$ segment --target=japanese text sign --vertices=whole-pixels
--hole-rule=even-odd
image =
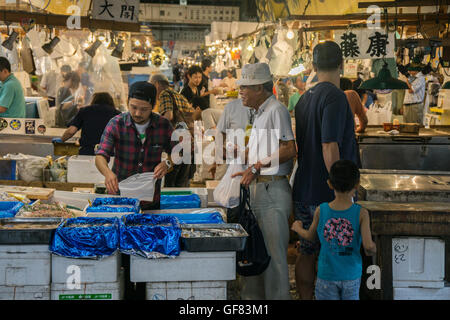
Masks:
[[[93,0],[92,15],[93,19],[106,20],[112,20],[120,22],[138,23],[139,11],[139,0]]]
[[[340,45],[344,59],[363,59],[392,58],[394,57],[395,39],[394,33],[390,33],[386,35],[385,31],[381,29],[377,30],[369,29],[351,29],[353,30],[341,31],[334,31],[335,36],[334,41]]]

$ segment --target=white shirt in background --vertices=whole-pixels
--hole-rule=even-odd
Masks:
[[[406,90],[404,101],[404,104],[415,104],[422,103],[424,100],[426,85],[426,83],[425,78],[421,72],[420,72],[415,76],[415,80],[411,83],[411,86],[414,92],[410,94],[409,90]]]
[[[225,134],[227,129],[241,129],[245,130],[246,126],[250,123],[250,114],[253,112],[251,108],[247,107],[242,104],[242,99],[237,99],[230,102],[226,105],[217,125],[217,129],[221,132]]]
[[[45,89],[46,92],[48,96],[52,97],[56,97],[57,93],[57,89],[58,89],[62,81],[61,77],[57,75],[55,71],[50,71],[43,75],[43,76],[41,80],[40,86]]]
[[[236,78],[232,77],[231,78],[227,77],[226,77],[222,80],[222,84],[225,84],[226,86],[226,90],[228,91],[232,91],[236,89],[237,89],[236,80]]]

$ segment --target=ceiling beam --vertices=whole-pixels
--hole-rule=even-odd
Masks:
[[[363,2],[359,2],[358,4],[358,8],[367,8],[372,5],[374,5],[385,8],[396,7],[408,7],[429,6],[444,5],[448,5],[450,4],[450,0],[439,0],[437,4],[437,0],[409,0],[407,1],[397,1],[383,2],[377,1]]]
[[[334,15],[292,15],[285,19],[288,20],[301,20],[306,21],[329,20],[365,20],[372,16],[372,14],[362,13],[356,14]],[[444,13],[425,13],[417,14],[413,13],[411,14],[388,14],[388,19],[407,20],[416,20],[420,19],[422,21],[434,21],[437,19],[445,21],[449,21],[450,14]],[[384,20],[384,16],[385,15],[381,14],[381,20]]]
[[[67,27],[67,21],[70,16],[62,15],[57,15],[38,13],[33,13],[22,11],[14,11],[2,10],[0,13],[0,21],[11,23],[14,22],[20,23],[24,19],[34,19],[36,24],[40,25],[58,27]],[[111,30],[115,31],[138,32],[140,31],[140,23],[129,23],[105,20],[91,19],[86,16],[80,16],[81,24],[81,28],[96,29]]]

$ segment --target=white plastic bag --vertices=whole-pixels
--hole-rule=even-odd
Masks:
[[[369,108],[366,113],[366,115],[368,119],[368,124],[371,125],[381,125],[386,122],[391,122],[392,120],[392,103],[389,101],[383,106],[382,107],[376,103],[375,103],[371,106]]]
[[[144,172],[146,173],[137,174],[133,175],[122,181],[119,184],[120,195],[124,197],[136,198],[142,201],[153,201],[154,192],[156,180],[154,178],[154,172]]]
[[[243,166],[239,164],[230,164],[224,176],[213,192],[214,200],[217,204],[227,208],[233,208],[238,206],[240,201],[240,182],[242,177],[238,176],[233,178],[230,177],[235,173],[244,171]]]
[[[17,160],[18,175],[19,179],[27,182],[38,181],[43,181],[43,169],[49,165],[49,159],[45,157],[41,157],[23,154],[19,153],[20,154],[8,154],[2,158],[4,159]]]

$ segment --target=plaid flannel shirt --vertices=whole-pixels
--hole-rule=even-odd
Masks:
[[[167,152],[170,156],[172,148],[179,142],[171,141],[173,128],[168,120],[154,113],[151,113],[149,125],[146,130],[146,140],[142,143],[137,130],[129,112],[126,112],[116,116],[109,121],[103,133],[96,155],[103,155],[109,163],[110,156],[114,156],[114,162],[112,170],[117,176],[119,181],[123,180],[137,173],[152,172],[157,165],[161,162],[161,155],[163,151]],[[161,181],[157,181],[153,202],[159,203]]]
[[[159,103],[158,110],[159,114],[164,115],[168,111],[173,111],[174,107],[173,100],[168,92],[172,93],[178,108],[182,112],[194,112],[193,108],[189,104],[188,100],[184,96],[170,88],[167,88],[160,93],[159,98]]]

